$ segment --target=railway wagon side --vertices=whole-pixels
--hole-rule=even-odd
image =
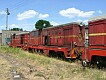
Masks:
[[[22,32],[20,33],[14,34],[11,36],[10,45],[12,47],[19,47],[24,49],[25,47],[26,44],[27,46],[28,42],[28,38],[29,34],[28,33],[30,32]]]
[[[16,47],[21,47],[21,45],[20,42],[21,44],[20,40],[21,42],[20,37],[21,36],[14,34],[12,36],[11,35],[10,46],[15,48]]]
[[[53,27],[40,30],[36,30],[29,33],[29,36],[28,49],[36,52],[41,52],[45,54],[46,55],[55,55],[64,56],[66,58],[77,58],[77,54],[79,54],[79,52],[83,51],[84,47],[84,41],[85,29],[83,24],[77,23],[73,22],[75,23],[70,23],[66,24]]]
[[[105,65],[106,67],[106,15],[104,15],[102,16],[96,17],[89,20],[88,26],[89,28],[89,33],[88,31],[89,35],[88,34],[89,39],[88,48],[83,56],[83,61],[85,58],[86,61],[91,63],[94,64],[101,65]]]

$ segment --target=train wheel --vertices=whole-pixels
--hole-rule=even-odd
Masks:
[[[82,65],[84,68],[88,66],[88,64],[86,60],[83,60],[82,63]]]

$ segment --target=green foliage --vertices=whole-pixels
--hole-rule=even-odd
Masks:
[[[52,27],[52,26],[49,21],[43,20],[38,20],[35,25],[35,28],[38,29],[44,29],[42,28]]]
[[[21,28],[13,28],[9,30],[13,31],[23,31],[23,29]]]

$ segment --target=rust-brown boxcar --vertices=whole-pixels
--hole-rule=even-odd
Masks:
[[[102,15],[104,16],[100,16],[90,19],[88,24],[89,30],[88,34],[89,33],[88,37],[89,37],[88,49],[84,52],[86,53],[82,55],[84,61],[85,58],[86,61],[92,63],[90,64],[94,64],[101,65],[99,64],[106,65],[106,15]],[[84,64],[85,60],[84,62],[83,60],[83,66]]]

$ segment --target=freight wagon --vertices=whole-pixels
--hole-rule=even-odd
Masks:
[[[82,59],[83,61],[82,62],[83,66],[87,66],[86,62],[87,63],[90,63],[92,65],[97,64],[98,68],[101,64],[103,66],[101,67],[106,66],[106,15],[104,15],[102,16],[97,17],[90,19],[89,18],[88,27],[89,27],[88,34],[89,32],[88,36],[89,40],[88,45],[88,49],[85,49],[85,53],[82,55]]]
[[[9,44],[10,46],[15,48],[18,47],[23,48],[23,50],[26,45],[27,43],[28,45],[28,40],[29,34],[28,33],[30,32],[20,32],[22,33],[13,34],[11,37],[10,43]]]

